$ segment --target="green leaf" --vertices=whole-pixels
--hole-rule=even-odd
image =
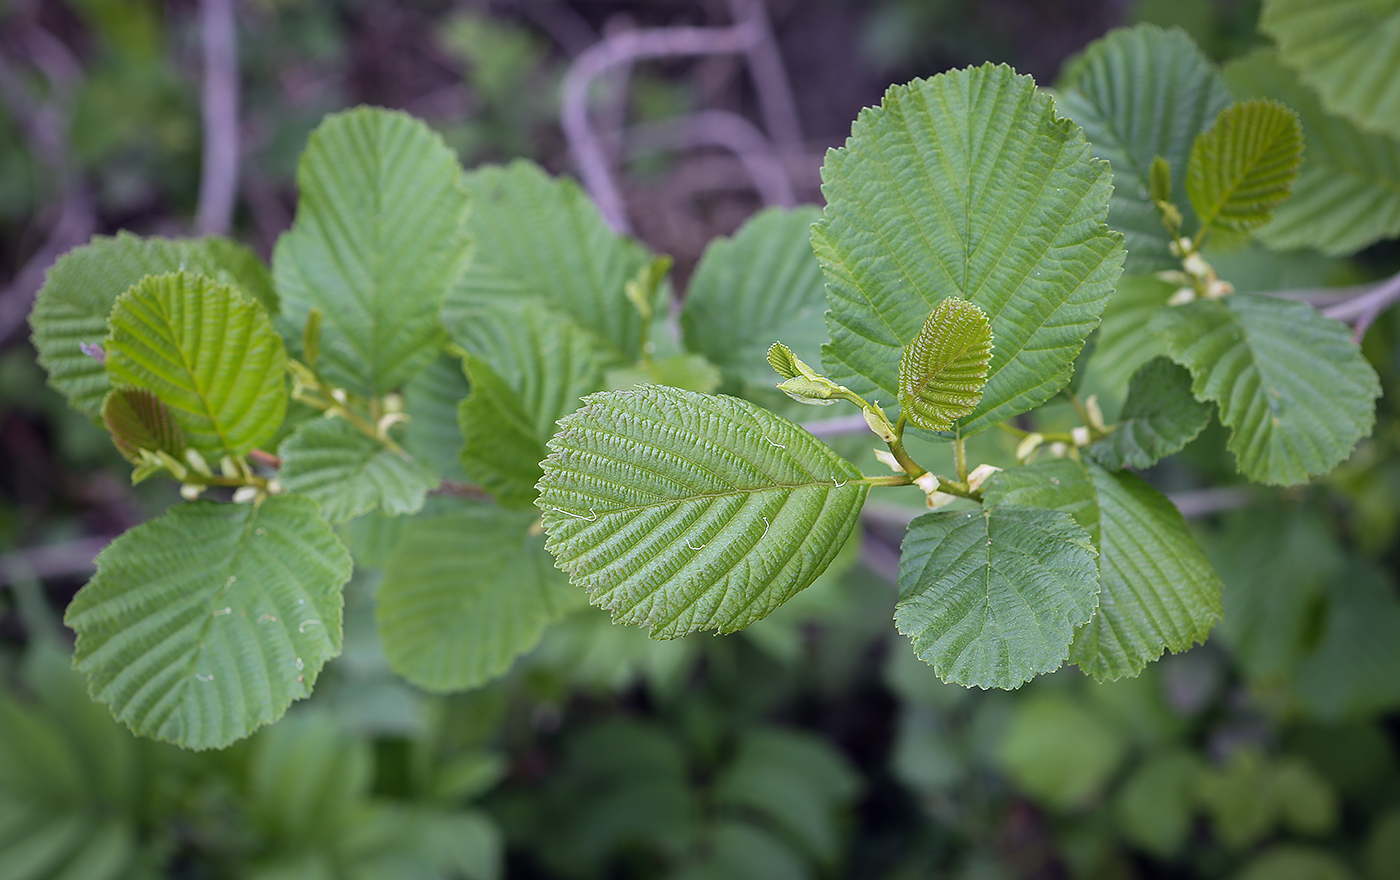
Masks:
[[[1061,511],[1012,506],[986,507],[975,511],[926,513],[913,520],[901,549],[898,602],[894,613],[898,630],[912,640],[916,655],[933,666],[942,680],[966,686],[1014,688],[1038,674],[1053,671],[1065,662],[1074,630],[1090,620],[1099,599],[1098,573],[1089,536],[1069,515]]]
[[[97,557],[97,573],[71,603],[64,621],[78,633],[74,666],[88,676],[91,693],[137,734],[197,749],[222,747],[279,718],[294,699],[307,696],[323,663],[341,650],[341,588],[351,574],[351,558],[317,513],[314,501],[298,496],[275,496],[256,506],[199,502],[179,506],[119,537]]]
[[[1231,103],[1231,94],[1210,62],[1184,31],[1145,25],[1114,31],[1089,46],[1062,77],[1064,89],[1059,108],[1083,128],[1096,156],[1112,164],[1114,190],[1110,201],[1109,224],[1126,236],[1127,271],[1141,274],[1180,266],[1168,249],[1170,237],[1151,198],[1151,170],[1154,157],[1162,156],[1172,175],[1171,201],[1181,210],[1190,229],[1196,224],[1184,188],[1188,156],[1195,138]]]
[[[542,474],[540,463],[546,455],[545,440],[531,415],[515,391],[485,362],[468,354],[464,362],[471,384],[471,393],[459,406],[459,424],[464,440],[459,462],[467,475],[493,496],[501,506],[509,508],[531,507],[537,495],[535,485]],[[564,377],[570,375],[562,372],[556,375]]]
[[[514,312],[495,307],[476,311],[476,319],[462,329],[470,353],[463,361],[471,380],[472,392],[458,407],[458,421],[464,441],[460,456],[463,471],[506,506],[530,506],[536,496],[535,484],[541,475],[539,463],[547,454],[544,444],[554,433],[557,420],[579,408],[583,396],[601,388],[606,357],[585,331],[561,317],[538,311]]]
[[[172,413],[152,391],[139,388],[117,388],[108,392],[102,408],[102,418],[119,452],[131,463],[140,466],[146,464],[140,454],[140,450],[163,451],[182,462],[186,447],[183,434]]]
[[[1233,875],[1229,880],[1354,880],[1354,875],[1338,857],[1325,850],[1289,843],[1280,843],[1274,845],[1253,859],[1238,873]]]
[[[1155,357],[1165,353],[1166,347],[1159,336],[1145,332],[1153,315],[1165,306],[1175,287],[1149,276],[1124,276],[1105,309],[1092,354],[1085,368],[1086,377],[1078,394],[1097,393],[1102,403],[1117,407],[1124,400],[1131,378],[1141,366]]]
[[[1374,421],[1374,402],[1381,392],[1378,380],[1345,326],[1306,305],[1253,294],[1235,294],[1223,300],[1202,300],[1162,311],[1153,319],[1151,329],[1165,334],[1172,358],[1192,371],[1194,395],[1218,404],[1222,422],[1232,430],[1229,444],[1241,471],[1252,480],[1274,485],[1294,485],[1327,472],[1347,457],[1358,440],[1369,433]]]
[[[1147,362],[1134,373],[1129,385],[1128,395],[1113,433],[1085,450],[1093,459],[1111,471],[1130,467],[1144,469],[1182,449],[1198,435],[1210,421],[1211,409],[1194,398],[1191,392],[1191,377],[1189,371],[1167,359],[1159,357]]]
[[[110,320],[110,332],[105,342],[107,371],[114,385],[142,387],[154,392],[173,414],[189,446],[213,461],[227,455],[238,458],[274,435],[286,412],[285,349],[263,308],[234,288],[203,277],[182,272],[147,277],[117,298]]]
[[[1326,606],[1321,610],[1315,601],[1302,610],[1311,617],[1309,631],[1317,626],[1316,616],[1323,618],[1318,634],[1312,650],[1297,668],[1294,686],[1308,713],[1321,719],[1336,720],[1385,712],[1400,704],[1400,645],[1393,636],[1400,624],[1400,601],[1396,598],[1395,581],[1383,571],[1365,563],[1354,562],[1328,585]]]
[[[464,442],[458,422],[458,405],[469,394],[470,388],[460,358],[444,354],[428,366],[404,387],[405,413],[410,419],[403,429],[404,435],[403,445],[414,457],[429,465],[446,479],[464,482],[467,478],[460,465],[460,452]]]
[[[765,364],[765,352],[774,340],[784,340],[803,361],[819,362],[821,344],[827,339],[825,320],[826,298],[821,268],[810,247],[810,226],[821,214],[816,208],[806,206],[790,210],[771,208],[754,215],[732,238],[717,238],[708,245],[690,280],[680,318],[685,348],[705,355],[729,380],[758,385],[773,384]]]
[[[933,306],[950,295],[976,303],[990,317],[996,343],[982,400],[962,425],[968,435],[1045,402],[1069,381],[1075,357],[1095,325],[1123,265],[1122,237],[1103,226],[1112,185],[1108,164],[1091,158],[1083,133],[1072,121],[1056,118],[1053,100],[1005,66],[985,65],[890,88],[881,106],[863,110],[845,147],[828,153],[823,172],[827,209],[812,231],[812,242],[828,281],[830,343],[822,351],[830,378],[862,395],[879,390],[888,402],[899,398],[897,365],[903,348],[915,339]]]
[[[660,384],[708,394],[713,392],[720,386],[722,377],[720,370],[700,354],[683,354],[641,362],[631,367],[613,369],[606,372],[604,384],[607,390],[621,390],[647,384]]]
[[[1203,769],[1202,759],[1193,752],[1173,750],[1151,756],[1145,763],[1135,768],[1119,790],[1115,800],[1116,823],[1126,839],[1134,845],[1161,859],[1169,858],[1178,852],[1187,841],[1192,830],[1196,788]]]
[[[260,734],[254,741],[247,773],[249,811],[267,835],[285,848],[329,850],[365,805],[374,773],[373,757],[368,740],[353,736],[328,715],[313,711],[297,714]]]
[[[114,237],[94,237],[89,243],[69,251],[50,268],[30,317],[39,362],[49,374],[49,383],[65,395],[76,409],[96,419],[109,384],[102,362],[82,349],[100,345],[108,333],[107,319],[118,296],[146,276],[181,270],[202,274],[238,288],[259,301],[270,314],[276,314],[277,304],[266,269],[251,250],[222,238],[188,239],[140,238],[124,232]]]
[[[911,424],[930,430],[946,431],[973,410],[981,398],[992,350],[991,326],[986,314],[974,304],[950,296],[939,302],[930,313],[918,335],[905,349],[899,364],[899,401],[902,413]]]
[[[533,528],[534,513],[504,511],[487,506],[472,505],[455,512],[410,522],[400,543],[385,564],[385,577],[379,588],[376,616],[386,656],[395,671],[417,686],[436,693],[473,688],[505,673],[515,659],[537,645],[547,625],[586,604],[585,594],[568,583],[544,549],[544,541]]]
[[[445,339],[437,316],[444,298],[462,274],[471,250],[464,228],[469,204],[456,156],[427,125],[401,112],[363,107],[328,116],[311,135],[297,168],[299,199],[294,226],[277,242],[272,266],[286,318],[299,334],[313,308],[322,312],[322,343],[318,369],[332,383],[369,398],[400,387],[431,361]]]
[[[1068,659],[1099,681],[1135,675],[1165,650],[1184,651],[1198,641],[1203,642],[1221,614],[1221,583],[1177,510],[1163,495],[1129,472],[1113,473],[1092,464],[1085,466],[1064,458],[995,474],[984,491],[987,505],[1034,505],[1070,513],[1090,535],[1098,553],[1099,580],[1102,588],[1095,617],[1077,632]]]
[[[1320,94],[1327,109],[1368,129],[1400,138],[1400,2],[1392,0],[1266,0],[1258,26],[1277,42],[1280,59],[1297,73],[1302,81]]]
[[[1228,65],[1223,73],[1233,89],[1242,96],[1266,97],[1285,103],[1299,113],[1306,143],[1306,155],[1291,197],[1276,209],[1273,220],[1257,232],[1260,239],[1274,249],[1315,248],[1329,254],[1350,254],[1378,240],[1400,235],[1400,139],[1364,130],[1344,118],[1328,114],[1315,93],[1300,83],[1294,73],[1279,63],[1276,52],[1261,49]]]
[[[1015,784],[1041,803],[1061,812],[1086,807],[1103,789],[1126,756],[1128,745],[1116,729],[1069,698],[1059,694],[1045,693],[1035,695],[1018,705],[997,752],[998,761]]]
[[[1301,125],[1296,114],[1278,102],[1256,99],[1231,105],[1218,116],[1210,129],[1197,137],[1188,160],[1186,190],[1203,228],[1240,233],[1248,232],[1269,222],[1274,208],[1288,197],[1302,160],[1303,140]]]
[[[340,523],[377,508],[389,517],[415,513],[423,506],[425,494],[439,484],[440,478],[430,467],[367,436],[342,419],[324,418],[302,424],[278,449],[282,462],[278,478],[286,491],[305,495],[318,502],[323,517],[332,524]]]
[[[468,329],[480,307],[491,304],[521,308],[543,308],[570,319],[587,330],[616,363],[631,364],[640,357],[642,315],[624,295],[625,285],[651,263],[651,257],[640,244],[612,233],[584,192],[572,180],[550,177],[529,161],[518,160],[505,167],[483,166],[465,176],[475,209],[468,225],[476,244],[475,258],[443,306],[443,319],[454,340],[473,351]]]
[[[836,555],[852,531],[867,490],[858,470],[796,425],[748,402],[723,396],[712,397],[663,386],[647,386],[632,392],[605,392],[585,398],[585,408],[563,420],[549,446],[538,502],[549,539],[547,546],[576,585],[586,588],[595,604],[611,609],[616,622],[646,625],[654,637],[671,638],[705,628],[729,633],[767,615],[816,579]]]

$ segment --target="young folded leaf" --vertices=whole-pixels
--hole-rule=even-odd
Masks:
[[[1272,100],[1252,100],[1232,105],[1220,113],[1211,129],[1196,138],[1187,166],[1186,191],[1204,229],[1213,229],[1244,234],[1269,222],[1273,209],[1288,197],[1302,161],[1303,142],[1301,125],[1295,112]]]
[[[115,446],[125,459],[138,467],[132,481],[139,482],[155,470],[140,453],[144,450],[151,452],[164,451],[177,460],[183,460],[186,446],[183,434],[172,413],[152,391],[139,388],[122,388],[109,391],[104,400],[101,418],[111,434]]]
[[[1114,432],[1086,450],[1090,457],[1110,470],[1150,467],[1157,461],[1182,449],[1202,431],[1210,420],[1211,408],[1196,399],[1191,393],[1191,375],[1186,369],[1166,358],[1156,358],[1137,369],[1130,381],[1128,395]]]
[[[926,319],[920,332],[904,350],[899,366],[899,399],[902,415],[912,424],[930,430],[950,430],[957,421],[972,411],[981,399],[992,351],[992,333],[989,318],[979,307],[965,300],[949,297],[939,302]]]
[[[604,392],[586,397],[584,408],[560,421],[538,487],[548,548],[574,584],[588,590],[594,603],[612,610],[616,622],[646,625],[655,638],[672,638],[703,629],[733,632],[767,615],[818,578],[850,536],[868,489],[857,469],[797,425],[745,401],[662,386],[646,386],[636,390]]]
[[[272,438],[283,419],[287,404],[284,345],[262,306],[232,287],[186,271],[147,277],[118,297],[109,320],[109,334],[104,344],[107,372],[112,385],[142,387],[154,392],[169,409],[184,433],[187,444],[208,460],[217,461],[226,455],[237,458]]]

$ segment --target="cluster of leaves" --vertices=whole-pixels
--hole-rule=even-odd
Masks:
[[[901,557],[896,625],[947,682],[1009,689],[1071,661],[1101,681],[1139,673],[1150,660],[1205,639],[1221,608],[1219,580],[1172,503],[1134,473],[1183,448],[1218,414],[1241,472],[1253,481],[1290,486],[1331,470],[1370,429],[1379,385],[1346,328],[1305,305],[1230,290],[1201,253],[1203,244],[1276,228],[1298,172],[1308,123],[1273,99],[1232,100],[1224,81],[1182,34],[1138,27],[1096,42],[1065,76],[1062,106],[1005,66],[983,65],[892,88],[825,163],[826,210],[769,211],[709,249],[693,277],[675,335],[666,309],[668,260],[610,232],[579,188],[523,162],[465,172],[440,139],[407,115],[366,108],[329,116],[312,136],[298,168],[298,215],[267,266],[227,240],[95,239],[54,266],[31,317],[41,362],[75,408],[104,422],[140,481],[161,472],[180,480],[184,496],[232,495],[180,505],[114,541],[66,615],[94,695],[136,732],[197,748],[222,747],[280,716],[342,647],[341,591],[357,561],[383,568],[375,617],[393,669],[429,691],[469,689],[500,674],[586,598],[659,637],[741,629],[765,617],[819,578],[848,541],[872,487],[917,485],[934,509],[910,522]],[[1084,349],[1120,283],[1125,258],[1130,272],[1159,272],[1167,293],[1101,345],[1148,352],[1113,360],[1127,389],[1115,423],[1067,388],[1077,367],[1093,376],[1097,351]],[[801,403],[858,405],[897,472],[870,476],[780,412],[762,354]],[[968,469],[965,440],[996,426],[1020,435],[1023,467]],[[1083,422],[1062,433],[1027,432],[1007,423],[1065,393]],[[950,476],[933,475],[911,457],[908,437],[953,446]]]

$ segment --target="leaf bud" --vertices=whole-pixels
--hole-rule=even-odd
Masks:
[[[195,448],[187,448],[185,452],[185,458],[188,463],[196,472],[205,476],[212,476],[212,470],[203,457]]]
[[[202,485],[191,483],[182,483],[179,491],[182,498],[191,502],[197,500],[204,488]]]
[[[867,405],[862,411],[867,424],[874,433],[887,443],[895,443],[899,439],[888,420],[876,406]]]
[[[249,485],[240,487],[233,493],[232,502],[240,504],[250,503],[256,500],[259,494],[258,487]]]
[[[1044,441],[1043,435],[1036,433],[1031,433],[1022,439],[1015,452],[1016,461],[1023,462],[1028,460]]]
[[[987,479],[995,473],[1000,472],[1002,469],[996,466],[983,463],[974,468],[968,476],[968,481],[969,489],[974,492],[980,489]]]

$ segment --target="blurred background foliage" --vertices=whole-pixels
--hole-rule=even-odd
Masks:
[[[46,388],[20,321],[51,257],[95,232],[187,235],[198,196],[201,141],[199,7],[194,0],[6,0],[0,7],[0,239],[0,475],[0,877],[6,878],[803,878],[1170,878],[1377,880],[1400,877],[1400,608],[1396,588],[1400,525],[1400,317],[1393,310],[1370,327],[1363,348],[1386,384],[1375,431],[1347,464],[1312,486],[1283,492],[1240,488],[1218,427],[1148,475],[1167,491],[1214,491],[1192,518],[1226,584],[1225,616],[1208,645],[1150,666],[1140,678],[1098,686],[1070,667],[1009,694],[944,686],[893,633],[889,548],[911,514],[897,503],[871,503],[865,547],[849,546],[830,574],[775,615],[739,635],[655,642],[591,609],[559,625],[500,683],[446,698],[419,693],[391,674],[374,638],[372,569],[348,587],[345,652],[286,720],[221,753],[192,753],[133,738],[87,697],[58,618],[105,541],[174,500],[168,486],[128,487],[109,441]],[[240,184],[231,234],[267,255],[295,208],[294,162],[322,114],[360,101],[402,108],[433,123],[469,166],[527,155],[560,174],[572,171],[558,123],[558,86],[572,59],[603,35],[631,27],[727,24],[732,7],[718,0],[519,0],[246,0],[238,4]],[[983,60],[1005,61],[1051,85],[1063,61],[1111,27],[1143,20],[1184,27],[1218,61],[1258,45],[1256,0],[769,0],[767,7],[793,87],[804,140],[791,172],[801,201],[819,201],[819,160],[888,84]],[[624,184],[639,236],[677,260],[678,289],[709,239],[730,232],[761,204],[730,157],[711,151],[650,149],[628,157]],[[639,64],[610,114],[615,124],[659,122],[711,107],[753,115],[756,98],[734,57]],[[1217,257],[1220,272],[1242,290],[1352,283],[1397,269],[1400,250],[1389,241],[1348,260],[1247,250]],[[362,523],[345,533],[360,559],[373,560],[386,531]],[[1008,440],[982,437],[974,458],[1009,463]],[[1132,323],[1131,296],[1107,320],[1099,355],[1112,358],[1111,321]]]

